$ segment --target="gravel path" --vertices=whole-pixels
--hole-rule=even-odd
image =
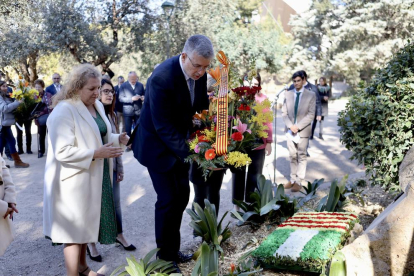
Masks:
[[[33,155],[21,155],[23,161],[30,163],[30,169],[16,169],[12,167],[11,171],[17,190],[18,209],[20,213],[15,216],[16,238],[4,256],[0,258],[0,275],[65,275],[65,270],[62,246],[52,246],[50,241],[44,238],[42,232],[43,178],[45,158],[38,159],[36,150]],[[124,153],[125,179],[122,183],[121,193],[124,227],[124,233],[128,240],[138,248],[136,252],[127,252],[115,245],[97,246],[103,258],[103,263],[89,262],[90,267],[94,270],[109,275],[116,267],[126,262],[125,258],[132,254],[137,258],[141,257],[152,249],[156,247],[154,233],[154,207],[156,196],[146,168],[140,165],[133,156],[132,152]],[[310,144],[307,175],[307,179],[323,178],[328,182],[337,177],[362,171],[354,162],[349,161],[350,154],[340,142],[336,122],[338,112],[344,108],[346,102],[338,100],[330,104],[329,116],[325,120],[324,141],[316,138]],[[279,110],[277,121],[277,183],[285,183],[289,174],[289,160],[285,137],[283,133],[284,126]],[[220,212],[222,213],[232,208],[231,201],[231,174],[227,173],[222,187]],[[185,213],[181,229],[182,237],[182,250],[193,246],[195,242],[192,237],[189,225],[190,217]],[[264,175],[273,177],[273,154],[266,159]],[[36,139],[36,134],[33,134],[33,150],[37,148]],[[37,131],[33,124],[33,133]],[[317,126],[316,137],[319,132]],[[189,198],[193,198],[193,191]]]

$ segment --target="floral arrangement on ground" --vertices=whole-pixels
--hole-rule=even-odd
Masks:
[[[252,254],[264,267],[280,269],[285,269],[315,272],[324,272],[327,264],[338,249],[340,249],[345,242],[358,219],[356,214],[348,212],[341,213],[319,212],[299,212],[278,226],[276,230],[268,236]]]

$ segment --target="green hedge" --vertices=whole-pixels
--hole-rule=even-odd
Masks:
[[[413,134],[414,116],[414,43],[410,43],[397,53],[385,68],[378,70],[371,83],[365,87],[361,86],[358,93],[352,97],[347,104],[345,110],[339,113],[338,124],[342,143],[353,152],[352,158],[365,165],[367,174],[371,176],[372,183],[381,185],[390,190],[399,190],[398,172],[399,166],[406,153],[414,144]]]

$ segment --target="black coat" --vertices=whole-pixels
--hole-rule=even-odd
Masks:
[[[322,116],[322,110],[321,97],[319,94],[319,92],[317,86],[314,85],[309,82],[307,82],[307,84],[303,87],[309,90],[314,92],[316,96],[316,104],[315,117],[318,116]],[[296,89],[295,88],[293,84],[289,87],[288,91],[292,90]]]
[[[138,82],[135,85],[135,89],[132,88],[131,84],[127,81],[122,84],[119,89],[118,96],[119,102],[122,103],[123,108],[122,113],[123,111],[123,116],[129,116],[140,115],[142,106],[142,100],[140,99],[136,101],[132,101],[132,97],[137,95],[144,96],[145,92],[144,87],[142,83]]]
[[[179,55],[165,61],[156,68],[148,80],[147,84],[146,97],[138,124],[138,128],[132,144],[134,155],[141,164],[153,170],[160,172],[165,172],[170,170],[176,162],[184,162],[184,160],[189,154],[189,148],[186,143],[192,126],[192,119],[195,112],[203,109],[208,106],[207,85],[207,78],[206,74],[195,82],[195,97],[193,107],[191,104],[190,94],[185,77],[182,71],[179,61]]]
[[[119,100],[119,85],[117,85],[114,87],[115,93],[115,111],[118,113],[122,113],[123,111],[123,105]]]

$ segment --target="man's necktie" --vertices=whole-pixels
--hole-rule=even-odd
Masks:
[[[294,124],[296,124],[296,121],[298,109],[300,97],[301,92],[297,92],[296,95],[295,105],[294,110]]]
[[[194,98],[195,94],[194,93],[194,89],[195,81],[193,79],[189,78],[187,82],[188,82],[190,92],[191,102],[192,106],[194,103]]]

